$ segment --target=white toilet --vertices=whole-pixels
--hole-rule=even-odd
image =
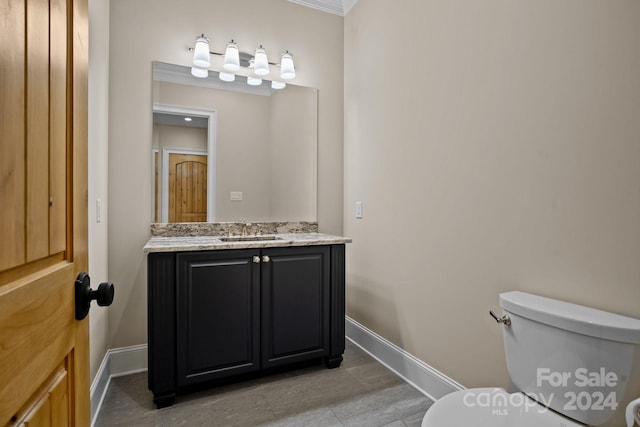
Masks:
[[[631,372],[636,345],[640,343],[640,320],[521,292],[516,291],[500,294],[500,305],[506,314],[501,317],[492,314],[504,327],[504,345],[508,371],[513,385],[520,391],[510,394],[500,388],[477,388],[453,392],[436,401],[423,418],[422,427],[559,427],[598,426],[610,419],[624,395]]]

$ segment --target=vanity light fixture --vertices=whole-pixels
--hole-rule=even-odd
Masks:
[[[295,70],[292,55],[287,51],[282,55],[281,62],[281,66],[280,77],[285,80],[292,79],[296,77]]]
[[[238,45],[233,39],[227,44],[224,54],[216,52],[209,51],[209,40],[203,35],[196,37],[196,46],[188,49],[193,52],[193,66],[191,70],[191,74],[196,77],[204,78],[208,77],[208,69],[211,65],[210,55],[224,56],[223,69],[226,70],[219,73],[219,79],[230,82],[235,80],[234,72],[239,71],[241,67],[246,67],[252,69],[255,75],[259,77],[247,77],[247,83],[250,85],[259,85],[263,82],[260,77],[265,76],[270,73],[270,65],[280,67],[279,77],[283,80],[289,80],[296,77],[296,73],[292,55],[289,51],[285,51],[282,55],[280,64],[269,62],[266,49],[261,45],[255,49],[253,56],[248,53],[240,52]],[[282,82],[272,82],[272,88],[283,88],[287,85]]]
[[[197,37],[194,50],[193,61],[194,66],[201,68],[206,68],[210,66],[210,60],[209,43],[207,38],[202,34],[201,36]]]
[[[184,120],[188,122],[191,122],[192,120],[192,118],[190,117],[184,117]]]
[[[286,87],[286,83],[277,81],[272,81],[271,85],[272,89],[282,89]]]
[[[225,70],[232,71],[239,71],[240,67],[239,51],[238,46],[233,39],[227,44],[225,53],[224,64],[223,66]]]
[[[260,44],[260,47],[256,48],[255,52],[254,73],[257,75],[263,76],[269,74],[269,64],[266,51]]]

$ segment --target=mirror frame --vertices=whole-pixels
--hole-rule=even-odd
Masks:
[[[216,135],[217,113],[216,111],[156,103],[154,103],[152,109],[152,113],[165,113],[186,116],[202,117],[208,119],[207,136],[208,165],[214,164],[214,167],[207,167],[207,222],[215,222],[216,179],[215,175],[216,155]],[[168,178],[166,183],[163,168],[162,185],[162,191],[160,215],[160,222],[164,223],[168,223]],[[152,166],[152,186],[154,186],[155,168]],[[151,206],[152,213],[151,215],[152,221],[155,215],[153,200]],[[162,158],[164,163],[165,152],[163,148]],[[152,188],[152,194],[156,194],[155,188]],[[152,119],[152,125],[155,125]],[[152,154],[154,149],[152,145]]]

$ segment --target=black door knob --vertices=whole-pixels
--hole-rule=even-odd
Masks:
[[[99,306],[109,306],[113,302],[114,294],[114,284],[106,282],[100,284],[97,290],[92,290],[90,287],[90,276],[86,273],[82,272],[78,276],[75,282],[75,316],[77,320],[81,320],[85,318],[89,311],[91,302],[94,298]]]

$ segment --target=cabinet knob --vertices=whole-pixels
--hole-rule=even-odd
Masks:
[[[266,263],[270,262],[270,257],[265,255],[265,256],[262,257],[262,262]]]
[[[253,256],[253,263],[259,263],[260,261],[260,257],[258,256]]]

